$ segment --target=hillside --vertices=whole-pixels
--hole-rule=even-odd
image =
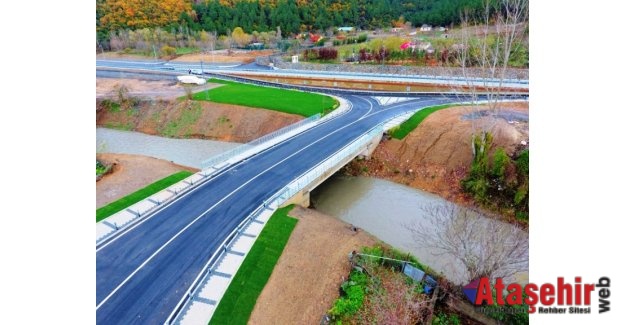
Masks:
[[[247,32],[256,31],[260,32],[280,29],[284,37],[305,30],[324,30],[330,27],[351,26],[361,29],[371,29],[391,27],[409,22],[415,27],[423,24],[438,25],[449,25],[459,22],[459,13],[462,9],[477,10],[482,6],[480,0],[428,0],[424,1],[388,0],[383,1],[365,0],[314,0],[310,1],[298,0],[213,0],[192,2],[191,0],[165,0],[161,1],[149,0],[97,0],[96,25],[101,39],[106,39],[108,32],[124,29],[138,29],[146,27],[161,27],[168,30],[175,30],[183,34],[189,29],[193,31],[215,31],[220,35],[225,35],[239,25]]]

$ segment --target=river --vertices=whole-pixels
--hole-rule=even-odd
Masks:
[[[171,161],[177,164],[202,169],[201,162],[210,157],[231,149],[240,145],[239,143],[226,142],[197,139],[175,139],[149,135],[137,132],[126,131],[97,127],[96,132],[97,152],[134,154],[143,155]]]
[[[423,248],[416,244],[411,231],[406,226],[431,226],[426,215],[424,208],[450,203],[442,198],[430,193],[385,180],[365,177],[352,177],[340,175],[334,175],[311,193],[311,202],[315,209],[326,214],[336,217],[343,221],[365,230],[388,244],[414,255],[422,262],[438,272],[442,273],[453,282],[461,285],[465,280],[465,271],[458,262],[450,256],[442,255],[434,255],[431,250]],[[527,276],[525,271],[515,277],[518,281],[525,281]],[[510,225],[484,218],[483,222],[495,222],[504,227],[510,227]]]
[[[407,225],[421,225],[428,226],[423,207],[450,203],[441,197],[419,190],[385,180],[365,177],[351,177],[340,175],[334,175],[311,193],[311,201],[314,207],[321,212],[338,218],[350,224],[363,229],[386,243],[412,254],[425,264],[444,275],[453,282],[461,285],[464,280],[464,271],[452,257],[432,254],[430,250],[421,248],[416,244]],[[211,156],[233,148],[241,144],[197,139],[173,139],[147,135],[141,133],[101,128],[97,128],[96,136],[98,152],[122,153],[144,155],[172,161],[178,164],[197,168],[201,168],[201,162]],[[527,271],[516,277],[518,281],[527,282]]]

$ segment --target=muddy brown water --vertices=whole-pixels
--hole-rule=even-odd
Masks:
[[[411,231],[405,226],[410,224],[431,227],[425,215],[424,207],[451,203],[440,197],[430,193],[385,180],[366,177],[355,177],[340,175],[334,175],[311,193],[311,202],[314,208],[324,213],[338,218],[343,221],[363,229],[385,242],[397,248],[410,253],[422,262],[438,272],[443,274],[451,281],[461,285],[466,280],[464,270],[456,260],[450,256],[433,254],[430,250],[420,247],[415,243]],[[515,276],[516,280],[521,281],[527,278],[527,271]],[[495,221],[483,218],[486,223]]]
[[[436,195],[389,181],[366,177],[352,177],[341,175],[334,175],[311,193],[311,202],[316,209],[362,229],[391,245],[416,256],[420,261],[458,284],[463,284],[464,272],[455,260],[448,256],[435,255],[415,244],[410,231],[405,225],[412,224],[425,224],[424,212],[422,208],[429,205],[446,204],[451,203]],[[104,128],[96,128],[97,152],[136,154],[168,160],[178,164],[197,168],[201,168],[201,162],[210,157],[240,145],[235,143],[196,139],[173,139],[142,134],[137,132],[123,131]],[[517,276],[518,281],[527,282],[527,271]]]
[[[177,164],[202,169],[201,162],[211,157],[241,145],[237,143],[197,139],[175,139],[149,135],[137,132],[125,131],[98,127],[96,130],[96,147],[97,152],[119,153],[143,155],[171,161]]]

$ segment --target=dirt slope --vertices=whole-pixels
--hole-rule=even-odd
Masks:
[[[96,183],[96,209],[127,195],[156,181],[184,169],[195,173],[197,170],[193,168],[177,165],[168,161],[145,156],[124,154],[99,153],[96,158],[108,165],[113,164],[113,170]]]
[[[501,105],[505,118],[499,118],[494,121],[487,117],[469,119],[471,107],[457,107],[437,111],[424,120],[418,127],[402,140],[393,139],[384,141],[380,144],[369,161],[354,161],[346,167],[347,173],[354,175],[364,174],[382,178],[431,192],[459,203],[469,203],[469,199],[462,194],[459,181],[465,177],[472,160],[472,154],[470,145],[472,130],[482,125],[492,125],[492,132],[494,136],[494,146],[503,146],[509,154],[522,147],[521,141],[529,142],[529,131],[527,119],[528,111],[528,103],[506,103]]]
[[[99,126],[136,131],[148,134],[179,138],[196,138],[236,142],[247,142],[263,135],[294,123],[302,119],[300,116],[267,110],[250,108],[234,105],[204,102],[176,101],[152,101],[141,103],[137,109],[112,109],[102,108],[98,109],[96,125]]]
[[[348,252],[377,243],[376,238],[361,230],[354,232],[349,225],[339,220],[316,211],[296,206],[289,215],[299,218],[299,220],[269,280],[258,299],[248,324],[317,324],[339,295],[340,284],[344,281],[343,276],[349,272]]]

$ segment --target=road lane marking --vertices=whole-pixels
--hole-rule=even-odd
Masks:
[[[220,177],[225,175],[230,171],[235,171],[234,168],[240,166],[250,159],[258,155],[264,154],[268,150],[284,145],[287,141],[295,139],[324,124],[334,120],[334,118],[327,121],[323,121],[316,125],[292,137],[274,145],[240,162],[230,166],[228,169],[223,169],[222,173],[213,177],[197,187],[193,188],[182,195],[169,202],[156,212],[142,219],[136,223],[110,239],[100,246],[96,245],[96,253],[103,249],[125,235],[127,233],[143,223],[149,220],[160,212],[167,208],[181,199],[186,197],[190,194],[212,182]],[[168,188],[166,190],[171,193],[178,194],[178,191],[173,191]],[[352,104],[349,108],[344,114],[348,113],[352,111]],[[342,114],[336,117],[338,118],[344,115]]]
[[[247,181],[224,197],[204,212],[197,217],[178,232],[164,244],[162,245],[116,287],[96,306],[96,311],[120,289],[137,273],[173,241],[201,218],[207,214],[224,201],[236,193],[241,189],[259,177],[263,175],[277,166],[290,159],[301,152],[342,130],[362,120],[364,118],[362,117],[320,138],[295,152],[271,166]],[[393,108],[387,108],[389,109],[382,110],[365,117],[370,117],[386,111]],[[371,102],[367,101],[371,107]]]

